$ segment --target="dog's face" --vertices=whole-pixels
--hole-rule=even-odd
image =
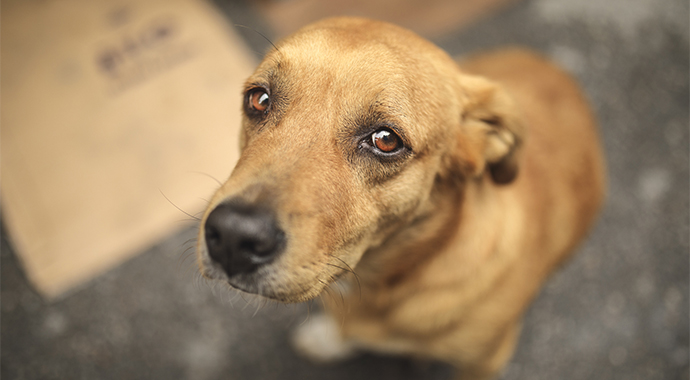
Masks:
[[[504,126],[506,117],[500,113],[508,101],[495,94],[495,87],[482,79],[463,77],[453,61],[436,47],[409,32],[387,24],[363,20],[331,19],[306,28],[284,41],[267,56],[247,82],[244,91],[241,156],[230,178],[215,194],[202,220],[197,251],[201,271],[206,277],[224,280],[236,288],[285,302],[298,302],[314,298],[334,279],[357,264],[365,251],[384,244],[395,244],[386,239],[428,209],[430,195],[441,180],[482,176],[486,165],[507,166],[509,181],[515,170],[507,162],[517,141],[511,128]]]

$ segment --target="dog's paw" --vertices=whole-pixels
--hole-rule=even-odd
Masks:
[[[311,317],[307,322],[300,326],[293,332],[292,339],[292,343],[296,350],[304,356],[314,361],[321,362],[332,362],[346,359],[354,355],[356,351],[353,344],[343,339],[336,323],[330,316],[323,314],[318,314]]]

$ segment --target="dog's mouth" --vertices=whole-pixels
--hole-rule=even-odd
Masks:
[[[197,252],[201,274],[208,279],[225,283],[242,292],[259,295],[266,298],[285,303],[303,302],[317,297],[329,285],[351,270],[348,265],[331,255],[311,255],[324,258],[324,263],[317,259],[304,261],[304,258],[289,257],[292,253],[287,251],[287,242],[283,232],[279,232],[283,237],[270,236],[271,243],[252,243],[224,242],[219,233],[205,223],[201,227]],[[265,250],[273,244],[278,251],[267,255]],[[246,232],[256,228],[239,225],[237,229]],[[281,240],[280,244],[274,244],[277,240]],[[229,219],[237,218],[232,215]],[[239,240],[236,236],[231,239]]]
[[[203,276],[211,280],[223,282],[235,289],[246,293],[258,295],[272,300],[287,303],[295,303],[307,301],[317,297],[330,283],[338,280],[347,271],[341,271],[337,273],[315,273],[311,279],[306,276],[288,276],[289,271],[279,268],[279,265],[266,265],[258,267],[250,273],[240,273],[229,276],[221,266],[206,256],[208,260],[202,260],[201,271]]]

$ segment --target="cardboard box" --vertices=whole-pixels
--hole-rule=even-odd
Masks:
[[[17,253],[32,283],[45,297],[56,298],[183,227],[186,217],[178,208],[194,214],[200,211],[216,186],[228,176],[238,156],[238,131],[242,83],[253,68],[252,56],[224,20],[206,2],[191,0],[102,1],[70,0],[44,2],[3,0],[1,18],[1,108],[0,150],[2,214]]]

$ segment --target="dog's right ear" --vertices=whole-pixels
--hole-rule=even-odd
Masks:
[[[519,168],[519,152],[523,139],[523,126],[513,101],[509,94],[497,84],[485,78],[460,74],[461,96],[463,103],[463,110],[461,118],[460,132],[456,155],[466,175],[479,176],[488,171],[493,181],[498,184],[508,184],[516,178]]]

